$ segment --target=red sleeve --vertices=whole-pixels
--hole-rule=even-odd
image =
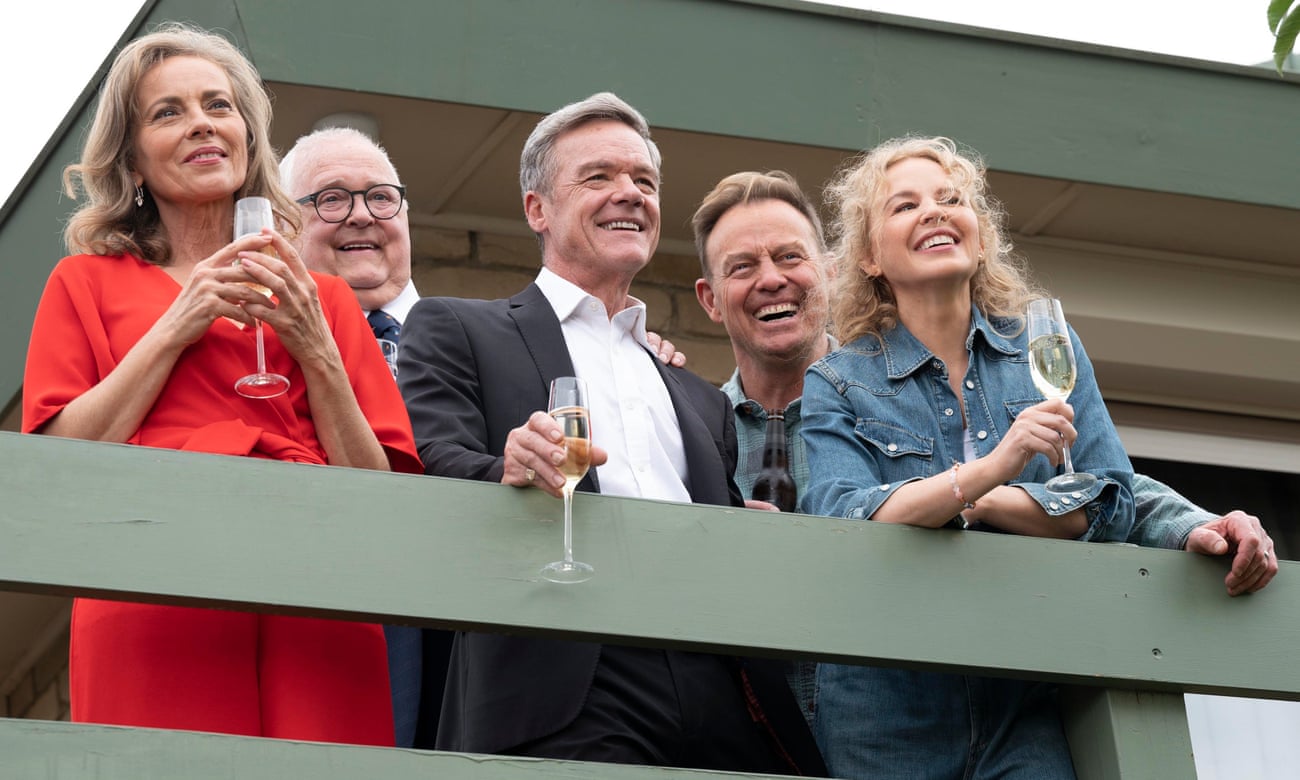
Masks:
[[[338,277],[313,273],[317,283],[321,302],[331,324],[336,341],[360,408],[387,454],[393,472],[423,474],[423,468],[416,450],[411,425],[401,395],[369,325],[351,289]]]
[[[35,433],[74,399],[95,385],[118,364],[97,304],[101,291],[97,289],[94,261],[104,259],[79,256],[65,258],[56,266],[48,281],[37,308],[27,354],[23,388],[22,432]]]

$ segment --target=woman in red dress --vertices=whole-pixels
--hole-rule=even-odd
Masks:
[[[421,469],[401,397],[353,294],[339,279],[309,273],[291,242],[273,230],[231,241],[235,199],[249,195],[266,196],[290,236],[298,228],[298,209],[281,189],[269,140],[270,104],[257,73],[239,51],[222,37],[191,27],[171,24],[124,47],[106,79],[81,161],[64,174],[71,195],[79,182],[87,200],[71,218],[64,237],[72,253],[52,273],[37,311],[24,381],[24,432],[298,462],[420,473]],[[75,721],[187,729],[310,740],[392,745],[393,731],[383,635],[379,626],[305,618],[78,599],[73,612],[70,666],[72,716]],[[255,317],[265,322],[267,365],[291,380],[288,393],[272,399],[245,399],[233,386],[255,366]],[[249,282],[266,286],[271,296],[254,291]]]

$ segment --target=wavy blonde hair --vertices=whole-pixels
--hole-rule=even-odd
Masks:
[[[220,67],[230,79],[235,107],[247,126],[248,166],[244,183],[233,197],[257,195],[269,198],[286,235],[292,237],[301,227],[300,211],[280,186],[276,156],[270,144],[271,102],[254,67],[234,45],[221,36],[188,24],[167,23],[123,48],[114,61],[100,91],[99,101],[79,162],[66,167],[62,178],[68,195],[76,200],[79,184],[87,199],[70,218],[63,236],[69,251],[111,256],[129,253],[155,265],[165,265],[171,260],[171,246],[146,183],[144,205],[136,207],[132,171],[135,165],[135,137],[141,121],[136,100],[140,80],[154,67],[170,57],[191,56],[202,58]]]
[[[1040,294],[1014,251],[1005,227],[1005,214],[1000,204],[987,191],[986,167],[979,155],[969,150],[962,150],[949,138],[908,136],[888,140],[852,160],[827,187],[826,197],[833,214],[831,258],[838,270],[831,300],[833,327],[837,338],[844,344],[865,335],[879,336],[899,323],[897,303],[888,280],[880,276],[871,277],[861,268],[876,249],[889,167],[908,158],[921,158],[936,161],[951,179],[954,188],[966,198],[975,213],[983,253],[970,284],[972,300],[985,316],[1021,318],[1028,300]]]

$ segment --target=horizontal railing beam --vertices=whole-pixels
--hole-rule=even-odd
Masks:
[[[1230,600],[1222,584],[1226,562],[1178,552],[953,531],[933,531],[854,521],[583,495],[575,500],[576,555],[596,566],[596,577],[583,585],[561,586],[540,580],[538,568],[561,552],[560,503],[540,492],[488,484],[0,433],[0,588],[39,593],[73,594],[600,640],[609,642],[1030,677],[1085,685],[1300,699],[1300,671],[1292,661],[1300,640],[1300,578],[1290,562],[1266,591]],[[1241,656],[1241,638],[1249,637],[1250,653]]]
[[[359,778],[436,778],[440,780],[535,780],[542,777],[575,780],[738,780],[768,776],[568,761],[473,755],[241,737],[205,733],[0,719],[0,776],[7,778],[40,778],[44,780],[145,780],[149,778],[184,778],[188,780],[282,780],[286,778],[311,778],[315,780],[355,780]]]

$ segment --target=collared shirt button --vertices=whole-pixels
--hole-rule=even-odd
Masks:
[[[1072,499],[1067,496],[1063,496],[1060,502],[1068,506],[1072,503]]]
[[[987,431],[981,430],[976,434],[976,438],[980,440],[985,440],[988,436]]]
[[[1075,492],[1070,495],[1075,499],[1078,500],[1078,499],[1082,499],[1083,497],[1082,493],[1078,492]]]
[[[951,408],[946,408],[944,411],[945,416],[949,416],[950,417],[954,415],[954,410]]]
[[[1050,502],[1048,506],[1049,506],[1050,509],[1054,511],[1059,509],[1060,507],[1058,503],[1054,502]]]
[[[882,492],[888,491],[891,486],[888,482],[879,486],[879,490]]]
[[[887,445],[887,450],[891,452],[896,452],[898,449],[898,445],[895,443],[891,443]]]
[[[971,380],[966,380],[965,385],[967,389],[975,389],[975,383]]]
[[[932,361],[932,367],[936,370],[942,370],[943,367],[941,362],[938,360]]]

